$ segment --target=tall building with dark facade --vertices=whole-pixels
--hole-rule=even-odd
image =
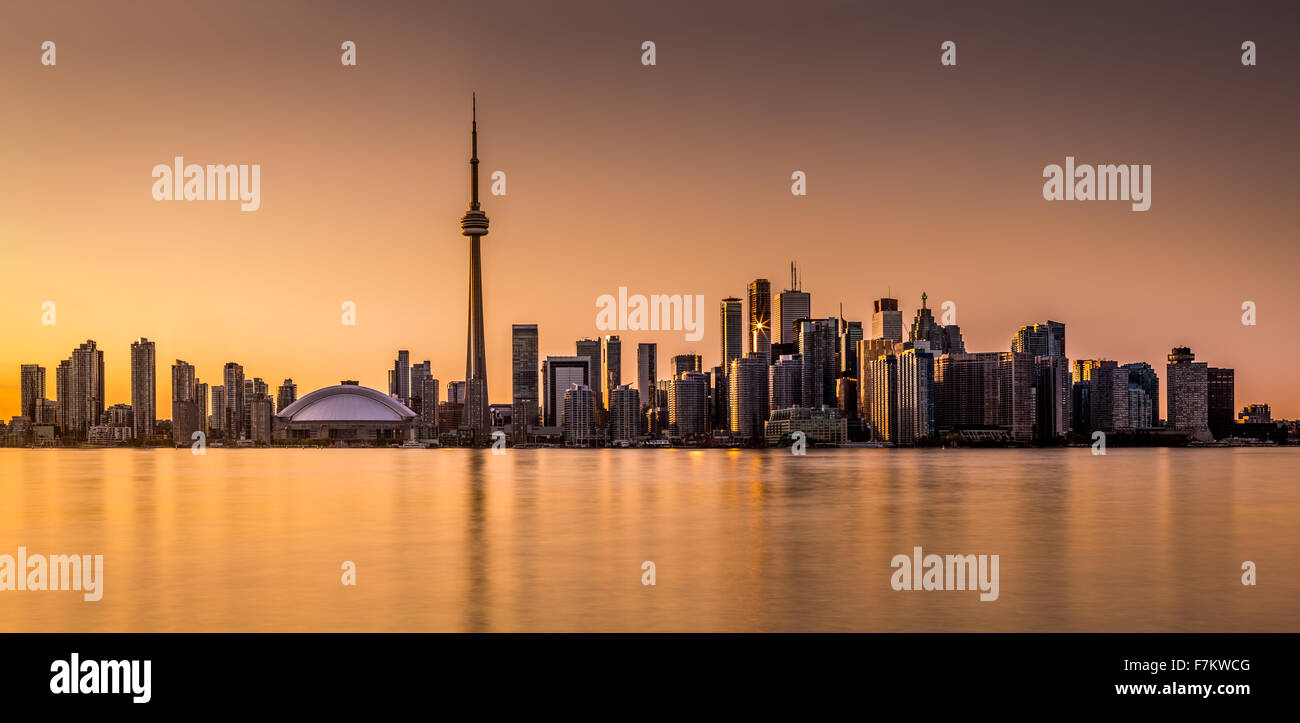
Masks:
[[[297,386],[291,378],[286,378],[277,389],[276,406],[276,413],[280,412],[287,408],[292,403],[297,400]]]
[[[539,384],[539,340],[537,324],[513,324],[512,332],[512,433],[517,441],[526,439],[529,427],[538,426],[540,405]]]
[[[1198,439],[1205,440],[1210,437],[1208,422],[1208,364],[1196,361],[1189,347],[1174,347],[1167,358],[1166,378],[1167,427],[1186,432]]]
[[[702,372],[702,355],[691,353],[674,355],[671,360],[673,369],[672,374],[675,376],[684,372],[693,371]]]
[[[640,401],[640,405],[642,409],[655,406],[654,390],[657,378],[657,343],[639,343],[637,349],[637,385]]]
[[[590,387],[597,408],[603,408],[603,387],[601,379],[601,339],[581,339],[576,342],[576,355],[589,359],[590,379],[585,384]]]
[[[721,300],[720,305],[720,353],[721,365],[725,371],[729,369],[732,361],[742,356],[744,352],[744,329],[742,303],[740,299],[733,297],[728,297]]]
[[[411,396],[409,350],[399,350],[393,366],[393,371],[390,377],[389,394],[398,398],[403,404],[407,404]]]
[[[1209,428],[1216,440],[1232,436],[1236,425],[1235,414],[1235,370],[1230,368],[1207,367],[1207,421]]]
[[[1035,393],[1036,415],[1034,426],[1034,442],[1048,445],[1065,437],[1070,433],[1072,423],[1073,387],[1071,370],[1068,360],[1060,355],[1035,356],[1037,375]]]
[[[44,368],[36,364],[21,364],[20,369],[20,414],[35,422],[37,421],[37,408],[42,404],[46,397],[46,374]]]
[[[796,340],[795,324],[798,320],[811,318],[811,307],[810,294],[802,290],[795,265],[791,263],[791,288],[785,290],[776,296],[773,312],[774,325],[773,330],[773,343],[794,344]]]
[[[769,280],[765,278],[759,278],[751,282],[748,287],[748,300],[749,310],[748,319],[751,353],[756,353],[769,363],[771,359],[772,331],[773,322],[771,288]]]
[[[1065,327],[1063,323],[1048,320],[1047,324],[1040,324],[1036,323],[1022,326],[1011,340],[1010,350],[1014,352],[1023,352],[1032,354],[1036,356],[1046,356],[1065,357]]]
[[[224,408],[222,412],[222,430],[225,436],[230,439],[238,439],[242,436],[247,436],[243,421],[246,415],[247,403],[243,366],[233,362],[227,362],[223,368]]]
[[[155,351],[155,344],[144,337],[131,344],[131,388],[134,435],[136,439],[143,439],[153,434],[156,425],[157,409],[156,391],[157,387]]]

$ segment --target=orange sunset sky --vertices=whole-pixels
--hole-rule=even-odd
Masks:
[[[1296,182],[1300,65],[1296,5],[1283,3],[594,2],[237,2],[10,3],[0,15],[0,290],[0,415],[18,414],[19,364],[38,363],[47,368],[47,396],[54,397],[54,368],[81,342],[93,338],[105,352],[108,403],[129,402],[129,343],[141,335],[157,341],[159,418],[170,417],[170,363],[185,358],[213,385],[228,360],[274,386],[292,376],[302,393],[348,378],[382,390],[398,348],[429,361],[443,384],[464,375],[468,248],[457,223],[468,202],[470,93],[478,92],[481,171],[507,173],[507,196],[483,195],[492,228],[483,248],[490,401],[510,402],[510,324],[539,323],[542,354],[573,354],[575,339],[597,336],[595,299],[626,285],[631,293],[705,295],[705,338],[690,344],[681,332],[623,332],[623,380],[635,382],[635,343],[658,341],[661,378],[672,354],[697,350],[709,367],[719,363],[718,302],[765,276],[779,292],[797,259],[816,315],[870,321],[870,300],[893,291],[909,324],[923,290],[934,305],[953,300],[969,351],[1005,350],[1019,325],[1053,319],[1067,324],[1067,356],[1151,362],[1163,379],[1168,348],[1184,344],[1210,365],[1236,368],[1236,405],[1268,401],[1277,417],[1300,417]],[[1042,198],[1043,168],[1071,155],[1082,163],[1152,164],[1152,209],[1136,214],[1123,202],[1048,202]],[[237,202],[155,202],[150,171],[178,154],[194,164],[261,164],[261,210],[241,213]],[[958,66],[941,67],[939,45],[957,42]],[[1258,44],[1258,66],[1240,64],[1244,40]],[[357,67],[339,63],[344,40],[357,43]],[[807,173],[807,197],[789,193],[795,170]],[[342,302],[357,303],[357,326],[340,324]],[[57,66],[41,65],[41,42],[57,44]],[[641,65],[641,42],[657,44],[657,66]],[[1241,305],[1256,303],[1258,325],[1242,326]],[[40,323],[44,301],[57,304],[57,324]]]

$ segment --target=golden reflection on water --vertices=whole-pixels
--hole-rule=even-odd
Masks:
[[[799,458],[784,451],[514,450],[496,457],[486,450],[220,450],[44,450],[0,450],[0,554],[104,554],[104,600],[89,604],[76,592],[0,591],[1,631],[1297,631],[1300,496],[1294,471],[1300,449],[1113,450],[1099,458],[1086,450],[813,450]],[[919,545],[928,553],[1000,555],[1000,597],[980,603],[977,591],[892,591],[890,559]],[[1241,585],[1241,562],[1257,563],[1259,586]],[[341,585],[343,561],[357,564],[357,586]],[[644,561],[656,563],[656,586],[641,585]]]

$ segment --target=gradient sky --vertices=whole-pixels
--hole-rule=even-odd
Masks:
[[[185,358],[213,385],[227,360],[273,385],[292,376],[303,393],[350,377],[381,390],[398,348],[430,361],[442,383],[464,377],[468,249],[457,223],[468,201],[469,94],[478,91],[482,172],[506,171],[509,195],[483,199],[491,224],[483,259],[491,402],[509,402],[510,324],[539,323],[542,354],[573,354],[575,339],[596,336],[595,299],[616,292],[705,295],[705,338],[689,344],[680,332],[624,333],[624,381],[635,380],[635,343],[658,341],[662,377],[672,354],[697,350],[709,366],[719,363],[717,302],[761,275],[784,289],[790,260],[798,260],[816,315],[844,314],[869,325],[870,301],[893,290],[909,324],[923,290],[934,305],[953,300],[969,351],[1005,350],[1019,325],[1050,319],[1066,322],[1069,357],[1151,361],[1162,377],[1169,347],[1186,344],[1205,362],[1237,369],[1236,403],[1270,402],[1276,416],[1300,417],[1297,269],[1296,120],[1300,104],[1300,12],[1293,3],[570,2],[476,2],[231,2],[222,4],[53,2],[6,8],[0,16],[0,290],[0,415],[17,414],[20,363],[47,367],[47,396],[54,397],[54,369],[80,342],[94,338],[105,352],[108,403],[129,402],[129,343],[141,335],[157,341],[159,417],[170,416],[170,363]],[[1084,163],[1152,163],[1152,210],[1134,214],[1126,203],[1043,201],[1042,168],[1069,155]],[[243,214],[234,202],[154,202],[150,170],[178,155],[193,163],[261,163],[262,210]],[[939,44],[957,42],[958,67],[941,68]],[[1258,43],[1258,67],[1239,64],[1244,39]],[[358,43],[358,66],[339,64],[344,39]],[[808,196],[789,193],[793,170],[808,174]],[[657,67],[639,63],[644,39],[657,42]],[[57,67],[39,64],[44,40],[57,42]],[[345,300],[358,303],[358,326],[339,324]],[[1258,326],[1239,323],[1245,299],[1258,305]],[[41,303],[57,303],[57,325],[41,326]]]

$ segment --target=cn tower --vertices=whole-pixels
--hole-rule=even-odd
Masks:
[[[472,100],[471,167],[471,199],[469,208],[460,221],[462,235],[470,237],[469,291],[464,424],[474,430],[474,444],[485,444],[491,426],[489,416],[485,351],[480,239],[488,234],[489,220],[480,207],[478,189],[478,175],[476,101],[475,95]]]

